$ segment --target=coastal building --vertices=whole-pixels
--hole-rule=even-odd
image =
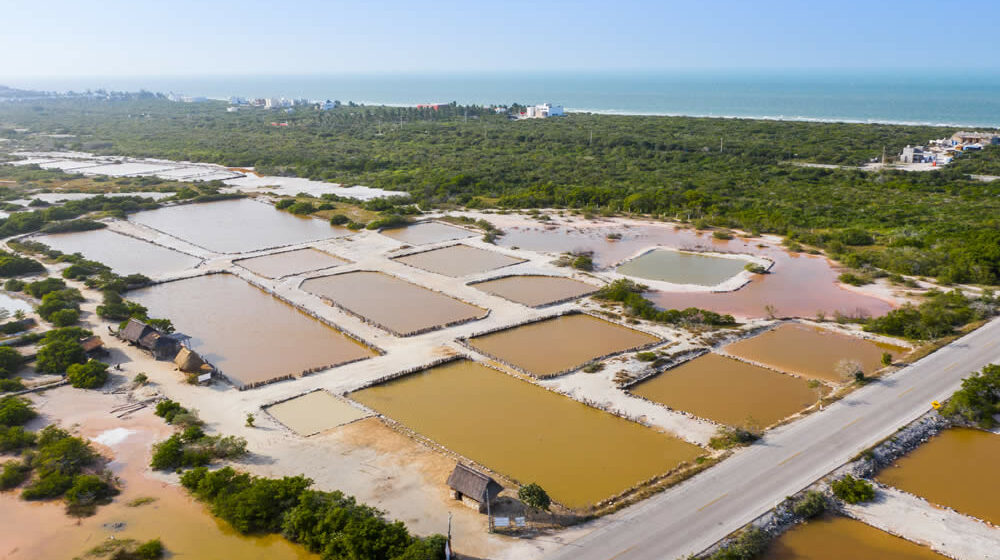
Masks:
[[[532,106],[528,106],[522,116],[524,118],[544,118],[561,116],[565,116],[565,112],[562,106],[553,105],[549,103],[544,103],[544,104]]]
[[[900,162],[909,164],[916,163],[925,163],[927,157],[932,157],[925,149],[923,146],[911,146],[907,145],[903,150],[899,158]]]
[[[334,109],[340,106],[340,101],[332,101],[328,99],[327,101],[321,102],[317,105],[318,110],[325,111]]]
[[[951,138],[954,144],[959,145],[970,145],[974,144],[989,145],[1000,145],[1000,134],[996,133],[982,132],[971,132],[962,131],[954,133]]]
[[[264,107],[270,109],[274,109],[280,107],[282,104],[281,99],[277,98],[265,98],[264,101]]]
[[[461,500],[463,504],[476,509],[481,513],[487,512],[488,507],[494,504],[503,487],[490,477],[462,464],[458,463],[448,479],[447,484],[452,491],[454,499]]]

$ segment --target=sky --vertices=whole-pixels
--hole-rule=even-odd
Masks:
[[[765,69],[828,68],[933,68],[944,65],[989,69],[1000,69],[1000,44],[995,31],[1000,18],[1000,0],[966,0],[960,3],[918,0],[840,0],[832,3],[809,0],[512,1],[400,0],[341,1],[333,0],[182,0],[160,1],[0,0],[3,30],[0,34],[0,83],[19,76],[119,76],[464,72],[469,71],[581,71],[713,68]]]

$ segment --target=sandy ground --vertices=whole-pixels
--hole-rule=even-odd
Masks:
[[[926,545],[940,553],[958,560],[987,560],[1000,558],[1000,530],[987,524],[949,509],[938,508],[923,500],[893,488],[880,486],[876,501],[861,505],[846,505],[845,510],[850,516],[882,530],[914,542]]]

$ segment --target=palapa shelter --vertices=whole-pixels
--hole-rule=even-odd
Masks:
[[[203,359],[195,352],[183,346],[178,352],[174,359],[174,363],[182,372],[189,373],[201,372],[204,365],[206,365]]]
[[[118,336],[125,341],[135,345],[139,345],[139,341],[151,332],[155,333],[157,331],[154,328],[134,318],[130,318],[124,327],[119,331]]]
[[[458,463],[446,482],[453,492],[453,497],[469,507],[474,507],[481,513],[486,512],[488,504],[492,505],[503,488],[500,484],[488,476],[462,464]]]
[[[104,343],[100,336],[95,335],[83,339],[79,342],[88,356],[98,356],[108,353],[104,346]]]
[[[181,348],[184,341],[190,338],[182,334],[164,334],[155,328],[132,317],[119,332],[119,337],[126,341],[149,351],[158,359],[171,359],[175,357]]]

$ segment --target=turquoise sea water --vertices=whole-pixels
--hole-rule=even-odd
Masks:
[[[547,101],[565,106],[568,110],[610,113],[772,118],[776,119],[982,126],[1000,126],[1000,71],[946,70],[917,71],[710,71],[614,72],[592,73],[491,73],[395,75],[238,76],[0,78],[0,83],[17,87],[60,91],[93,89],[146,90],[216,98],[233,96],[305,98],[313,100],[331,99],[373,104],[409,105],[453,101],[478,104],[540,103]]]

